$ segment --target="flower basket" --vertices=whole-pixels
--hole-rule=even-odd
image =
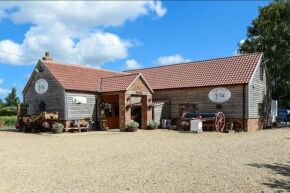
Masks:
[[[64,128],[64,126],[60,123],[55,123],[54,125],[53,123],[52,132],[52,133],[57,134],[62,133]]]
[[[131,132],[136,132],[138,130],[139,124],[140,123],[138,123],[133,120],[130,121],[130,122],[126,124],[126,131]]]
[[[152,109],[154,106],[155,105],[152,104],[148,105],[148,109]]]
[[[128,109],[132,107],[132,104],[127,104],[126,107]]]
[[[157,129],[158,128],[160,124],[159,121],[154,121],[152,120],[148,122],[147,128],[150,130]]]
[[[127,128],[127,132],[135,132],[139,129],[135,127],[133,128]]]

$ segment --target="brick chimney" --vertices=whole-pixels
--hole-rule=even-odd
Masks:
[[[52,59],[49,52],[45,52],[45,56],[41,59],[47,61],[52,61]]]

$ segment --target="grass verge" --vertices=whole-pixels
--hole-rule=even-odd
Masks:
[[[14,127],[16,124],[17,120],[17,116],[0,116],[0,128],[7,127]]]

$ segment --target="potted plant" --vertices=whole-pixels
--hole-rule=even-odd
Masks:
[[[63,124],[59,123],[54,123],[52,127],[52,132],[56,134],[58,133],[62,133],[64,128]]]
[[[132,106],[132,104],[126,104],[126,110],[130,109]]]
[[[159,121],[155,121],[151,120],[148,122],[148,129],[152,130],[158,128],[159,124],[160,125]]]
[[[148,109],[151,109],[155,106],[153,104],[149,104],[148,107]]]
[[[138,130],[139,124],[140,123],[133,121],[135,120],[131,120],[130,122],[126,124],[126,129],[127,127],[126,131],[131,132],[136,132]]]

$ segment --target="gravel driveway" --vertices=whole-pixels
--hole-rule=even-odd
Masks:
[[[140,130],[135,133],[127,133],[114,131],[104,132],[72,133],[55,135],[51,134],[30,134],[8,131],[0,131],[0,193],[93,193],[97,192],[106,193],[130,192],[135,193],[140,192],[149,193],[160,192],[185,193],[194,192],[290,192],[290,129],[284,129],[266,130],[257,132],[224,134],[213,132],[208,132],[196,134],[164,130],[144,131]]]

